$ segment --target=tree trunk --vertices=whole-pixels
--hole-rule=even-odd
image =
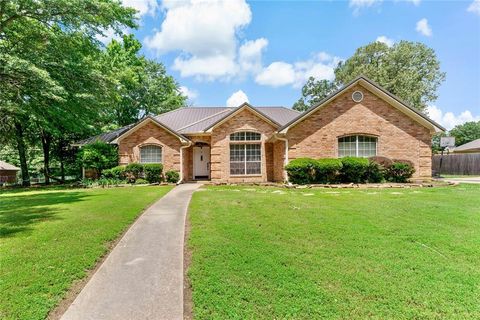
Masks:
[[[42,130],[41,140],[44,158],[44,169],[45,181],[45,185],[49,185],[50,183],[50,173],[49,169],[50,153],[50,149],[52,138],[50,134]]]
[[[61,139],[58,142],[58,149],[57,151],[60,164],[60,167],[61,181],[63,185],[65,182],[65,171],[64,164],[65,158],[64,141],[65,140]]]
[[[17,149],[18,149],[22,178],[22,186],[26,187],[30,186],[30,180],[27,162],[26,153],[26,147],[25,143],[24,138],[23,128],[21,123],[17,121],[15,121],[15,136],[17,144]]]

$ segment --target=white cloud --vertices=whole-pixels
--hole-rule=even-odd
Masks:
[[[334,80],[334,69],[335,67],[341,59],[337,57],[334,57],[324,52],[319,52],[310,59],[293,63],[289,63],[281,61],[277,61],[272,63],[261,71],[256,77],[255,80],[258,84],[276,87],[288,85],[291,85],[295,87],[300,87],[307,81],[309,77],[313,77],[318,80],[325,79],[330,80]]]
[[[235,92],[227,99],[226,104],[227,107],[237,107],[243,103],[246,102],[248,103],[249,101],[248,96],[241,90],[239,90]]]
[[[432,35],[432,30],[428,23],[428,21],[426,18],[422,18],[424,19],[419,20],[416,25],[416,31],[422,34],[423,35],[428,37]]]
[[[386,44],[388,47],[392,47],[394,43],[394,40],[391,39],[387,37],[382,35],[382,36],[377,37],[376,41],[379,42]]]
[[[480,121],[480,115],[473,115],[471,111],[466,110],[457,115],[451,112],[447,112],[445,113],[435,105],[431,105],[427,107],[427,113],[431,119],[435,121],[444,126],[448,131],[457,125],[472,121]]]
[[[405,2],[410,2],[414,4],[416,6],[418,6],[420,4],[421,0],[405,0]]]
[[[126,7],[131,7],[137,10],[137,14],[140,18],[145,15],[154,15],[157,10],[159,7],[157,0],[122,0],[122,4]]]
[[[178,70],[182,76],[193,76],[210,79],[233,76],[238,70],[236,59],[237,51],[237,33],[251,22],[251,11],[249,5],[243,0],[222,1],[218,0],[190,0],[188,1],[164,1],[163,6],[166,14],[160,30],[153,35],[145,38],[145,45],[160,54],[172,51],[182,51],[181,55],[175,60],[174,69]],[[262,46],[261,40],[256,46]]]
[[[474,0],[470,5],[467,10],[469,12],[476,13],[474,14],[480,15],[480,0]]]
[[[191,101],[195,100],[198,96],[198,92],[194,90],[187,88],[189,87],[184,86],[180,86],[179,88],[181,93],[185,96]]]
[[[239,66],[242,72],[251,72],[255,73],[260,71],[262,67],[262,55],[264,51],[268,45],[268,40],[264,38],[259,38],[259,39],[248,41],[243,44],[239,49]]]
[[[382,2],[382,0],[350,0],[349,3],[349,7],[352,8],[355,15],[359,14],[359,13],[361,9],[370,7],[376,4],[378,4]]]

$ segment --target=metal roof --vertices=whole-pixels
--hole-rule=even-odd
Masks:
[[[6,162],[0,160],[0,170],[7,170],[14,171],[18,171],[21,169],[19,168],[14,166]]]
[[[183,107],[156,116],[152,118],[167,127],[181,135],[188,134],[201,133],[212,125],[228,115],[237,108],[225,107]],[[284,107],[276,106],[268,107],[265,106],[261,107],[252,107],[281,126],[285,124],[298,116],[300,112]],[[80,146],[98,141],[113,142],[120,136],[136,125],[135,123],[115,130],[85,139],[74,144]]]

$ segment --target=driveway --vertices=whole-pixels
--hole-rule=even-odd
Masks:
[[[125,319],[183,319],[183,253],[185,217],[192,194],[201,184],[183,184],[176,187],[152,206],[134,223],[80,293],[65,313],[61,319],[67,320],[110,319],[120,320]]]

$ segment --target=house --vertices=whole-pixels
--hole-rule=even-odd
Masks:
[[[17,174],[20,169],[6,162],[0,160],[0,185],[7,183],[15,183],[17,180]]]
[[[165,170],[179,171],[182,181],[205,179],[220,182],[252,182],[285,181],[287,177],[284,168],[288,161],[299,157],[330,158],[349,156],[369,157],[374,155],[409,160],[414,164],[416,170],[414,178],[431,178],[431,138],[434,133],[443,132],[444,128],[365,77],[359,77],[302,114],[284,107],[255,107],[247,103],[234,108],[200,107],[185,107],[156,116],[148,116],[137,123],[85,140],[79,144],[100,140],[118,145],[120,165],[134,162],[149,163],[163,163]]]
[[[477,139],[470,142],[464,144],[460,146],[456,147],[451,151],[454,153],[480,153],[480,139]]]

